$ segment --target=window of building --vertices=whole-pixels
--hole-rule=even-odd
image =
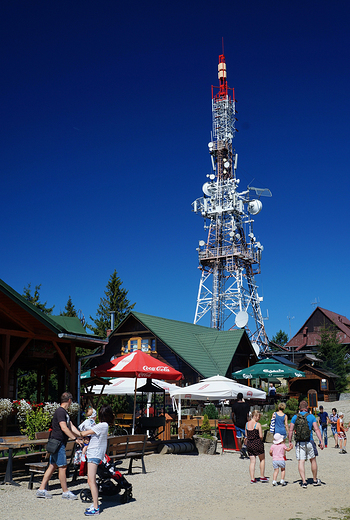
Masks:
[[[122,341],[122,355],[126,354],[140,350],[147,353],[152,353],[156,352],[156,342],[155,338],[149,338],[133,337],[129,339]]]

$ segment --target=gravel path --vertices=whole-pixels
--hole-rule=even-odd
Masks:
[[[102,500],[102,520],[114,520],[119,517],[125,520],[144,520],[168,518],[172,520],[202,520],[206,518],[225,520],[258,518],[260,520],[318,519],[342,518],[342,515],[332,509],[350,507],[349,486],[349,461],[350,453],[342,456],[334,446],[334,441],[331,436],[328,447],[318,456],[319,476],[323,485],[315,488],[310,484],[306,490],[301,488],[294,451],[289,452],[286,473],[287,486],[283,488],[261,483],[251,485],[248,470],[249,461],[240,459],[238,453],[226,453],[213,456],[205,455],[148,455],[145,460],[147,474],[143,475],[136,465],[136,475],[126,476],[127,464],[122,465],[122,472],[132,484],[134,500],[126,504],[120,504],[119,496]],[[58,480],[51,481],[52,500],[37,499],[35,495],[38,483],[34,485],[34,491],[27,490],[28,478],[18,480],[20,487],[0,485],[0,519],[13,520],[23,520],[72,519],[83,518],[86,505],[79,500],[74,501],[62,500]],[[333,406],[345,413],[346,424],[350,421],[350,401],[342,401],[334,403],[322,403],[328,413]],[[265,451],[267,456],[266,475],[272,478],[272,464],[268,452],[270,445],[267,443]],[[76,493],[87,486],[85,479],[80,478],[78,484],[69,488]],[[309,463],[307,463],[307,476],[310,483],[312,479]]]

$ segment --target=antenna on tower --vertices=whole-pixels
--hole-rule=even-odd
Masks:
[[[316,299],[312,302],[311,303],[312,307],[313,305],[315,309],[316,308],[320,302],[319,298],[314,298]]]
[[[223,331],[227,321],[233,316],[235,327],[246,330],[253,344],[258,346],[260,352],[266,352],[268,348],[268,340],[260,307],[263,298],[259,296],[254,276],[260,273],[260,262],[263,246],[256,238],[253,231],[254,218],[262,209],[261,196],[271,196],[270,190],[250,187],[244,191],[238,191],[240,179],[236,178],[237,162],[238,155],[232,147],[232,141],[235,135],[235,102],[234,89],[228,87],[224,43],[222,37],[222,53],[219,57],[218,71],[219,87],[212,86],[212,134],[208,147],[214,174],[209,176],[202,188],[204,195],[193,202],[193,211],[204,217],[204,229],[209,229],[207,241],[201,240],[198,247],[199,267],[202,273],[199,288],[194,323],[198,323],[206,314],[210,312],[210,326]]]

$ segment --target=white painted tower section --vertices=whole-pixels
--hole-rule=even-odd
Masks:
[[[212,96],[212,140],[208,145],[211,158],[212,170],[202,188],[204,195],[193,202],[193,211],[204,218],[204,228],[208,233],[206,241],[200,239],[198,250],[201,273],[194,323],[198,323],[206,314],[210,312],[210,326],[223,331],[233,317],[235,328],[245,328],[256,349],[263,353],[269,347],[260,306],[261,299],[255,280],[255,275],[260,273],[260,261],[263,247],[254,235],[253,228],[254,218],[262,209],[261,196],[272,197],[270,190],[250,187],[243,191],[239,191],[240,179],[236,177],[237,163],[237,155],[232,148],[232,140],[235,134],[235,107],[234,90],[227,87],[225,56],[221,55],[219,59],[218,75],[220,83],[218,94]]]

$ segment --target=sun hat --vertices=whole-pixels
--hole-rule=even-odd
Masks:
[[[92,412],[90,417],[93,418],[95,418],[97,415],[97,413],[95,409],[93,408],[92,407]]]
[[[344,416],[344,413],[342,412],[338,412],[338,416],[341,417],[339,416]]]
[[[284,441],[284,437],[281,434],[277,433],[275,435],[274,433],[274,438],[273,443],[275,444],[279,444],[283,442]]]

